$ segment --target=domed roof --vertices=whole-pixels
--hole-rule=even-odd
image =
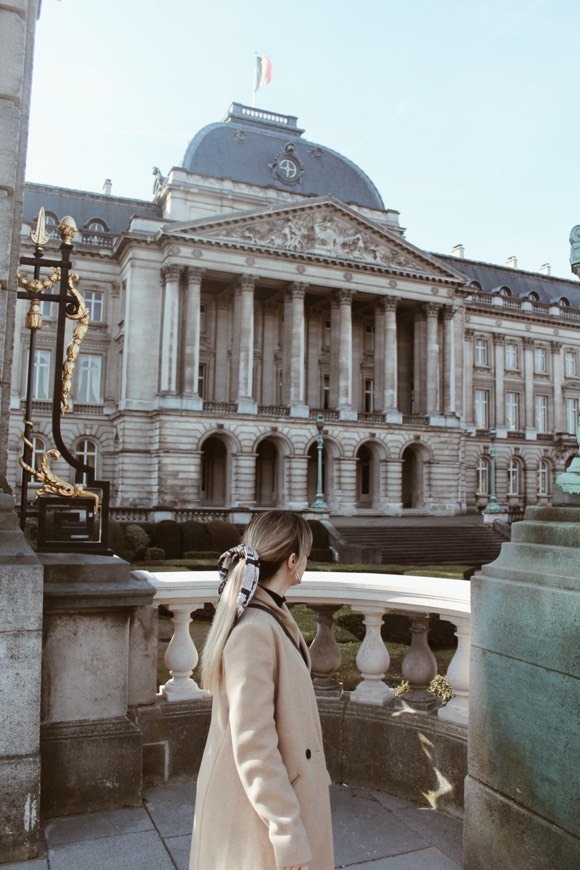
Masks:
[[[342,202],[384,211],[384,204],[375,186],[362,170],[345,157],[330,149],[302,139],[303,130],[298,128],[296,117],[277,114],[233,103],[222,122],[208,125],[198,132],[188,145],[182,164],[183,168],[198,175],[216,178],[225,178],[251,185],[274,188],[303,195],[330,196]]]

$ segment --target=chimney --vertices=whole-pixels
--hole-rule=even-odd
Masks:
[[[545,263],[540,266],[539,271],[541,274],[546,275],[551,275],[551,267],[550,263]]]
[[[453,256],[463,259],[464,257],[464,248],[463,244],[458,244],[454,245],[451,252]]]
[[[112,185],[111,179],[106,178],[104,182],[103,187],[102,189],[104,194],[108,196],[111,195]]]
[[[506,261],[506,265],[510,268],[517,269],[517,258],[514,256],[510,256],[512,257],[508,257]]]

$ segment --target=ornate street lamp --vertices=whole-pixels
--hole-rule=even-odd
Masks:
[[[316,420],[316,425],[318,433],[317,438],[317,490],[315,499],[311,506],[314,510],[328,511],[328,507],[324,499],[323,484],[323,432],[325,420],[322,414],[318,414]]]
[[[483,513],[488,514],[501,513],[503,508],[497,503],[496,492],[496,465],[495,458],[496,454],[495,445],[497,434],[495,427],[493,427],[489,430],[490,446],[489,450],[490,462],[490,497],[487,505]]]

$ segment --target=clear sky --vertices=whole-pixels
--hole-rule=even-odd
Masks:
[[[571,227],[580,222],[578,151],[580,116],[580,0],[267,0],[44,0],[37,28],[27,180],[100,192],[105,178],[111,178],[115,195],[151,199],[154,165],[164,173],[182,160],[188,141],[203,126],[221,119],[232,101],[251,104],[255,53],[268,55],[273,61],[273,81],[256,93],[256,107],[297,116],[307,139],[339,151],[360,166],[378,187],[386,207],[398,210],[409,241],[427,250],[444,253],[460,242],[469,258],[502,264],[515,254],[519,267],[533,271],[550,261],[553,274],[570,278],[568,237]]]

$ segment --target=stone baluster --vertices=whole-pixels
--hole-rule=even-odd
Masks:
[[[466,725],[468,721],[469,693],[469,672],[471,641],[471,622],[470,617],[450,619],[456,627],[455,634],[458,640],[457,649],[449,665],[447,672],[447,679],[455,695],[447,704],[438,711],[438,718]]]
[[[388,669],[390,662],[390,656],[381,636],[381,626],[385,609],[378,607],[368,607],[359,611],[364,614],[365,636],[356,658],[356,664],[363,678],[351,695],[351,700],[360,703],[382,705],[391,701],[394,697],[394,691],[383,682],[383,678]]]
[[[192,608],[190,604],[184,603],[172,603],[166,605],[172,614],[172,620],[175,626],[173,635],[166,651],[164,659],[167,667],[171,674],[169,681],[160,687],[160,693],[169,701],[189,700],[207,695],[190,676],[197,665],[199,658],[198,653],[189,631]]]
[[[317,696],[328,697],[340,697],[342,693],[342,684],[336,679],[335,675],[341,663],[341,652],[332,632],[334,613],[339,609],[341,605],[311,605],[311,609],[316,613],[317,625],[317,633],[310,647],[310,651],[314,689]]]
[[[402,696],[402,704],[415,710],[427,711],[439,706],[441,700],[427,689],[437,672],[437,664],[434,656],[428,644],[429,616],[413,613],[410,617],[411,644],[402,664],[402,674],[404,679],[408,681],[410,687],[409,691]]]

